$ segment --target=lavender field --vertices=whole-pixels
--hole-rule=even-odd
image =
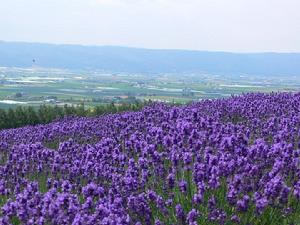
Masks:
[[[292,224],[300,224],[300,93],[273,93],[269,94],[253,93],[224,99],[206,100],[183,106],[173,106],[162,104],[154,104],[136,112],[129,112],[92,118],[71,118],[45,125],[0,131],[0,224],[71,224],[75,225],[92,224],[114,225],[129,224],[137,225],[204,224],[243,224],[247,225]]]

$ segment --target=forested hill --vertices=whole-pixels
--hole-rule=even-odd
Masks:
[[[54,68],[102,70],[114,72],[136,72],[151,73],[174,72],[206,72],[217,73],[217,72],[237,74],[278,75],[300,75],[300,53],[236,53],[195,51],[181,50],[159,50],[122,47],[102,46],[61,45],[34,43],[12,42],[0,42],[0,66],[11,67],[31,67],[34,59],[37,66]]]

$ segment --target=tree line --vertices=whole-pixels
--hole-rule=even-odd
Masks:
[[[88,108],[83,104],[76,106],[65,105],[62,107],[58,106],[42,105],[37,108],[30,106],[19,106],[15,108],[4,109],[0,109],[0,129],[16,128],[28,125],[46,124],[47,123],[70,116],[94,116],[106,114],[110,113],[114,113],[126,111],[135,111],[140,109],[151,102],[137,102],[128,104],[130,103],[117,104],[119,105],[113,103],[104,105],[99,105],[92,108]]]

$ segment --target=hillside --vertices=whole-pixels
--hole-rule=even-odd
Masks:
[[[273,93],[269,94],[253,93],[226,99],[208,100],[184,106],[171,106],[163,104],[154,104],[136,112],[128,112],[91,118],[70,118],[48,124],[0,131],[0,224],[125,224],[157,224],[299,224],[300,208],[299,204],[300,194],[299,159],[300,93]]]
[[[123,47],[103,46],[60,45],[33,43],[10,42],[0,42],[0,66],[11,67],[31,67],[33,64],[33,59],[35,59],[35,65],[42,67],[59,68],[78,70],[88,69],[93,70],[102,70],[114,72],[129,72],[156,73],[175,72],[173,73],[192,72],[225,73],[232,74],[281,75],[296,76],[300,75],[300,53],[238,53],[216,52],[173,50],[144,49]]]

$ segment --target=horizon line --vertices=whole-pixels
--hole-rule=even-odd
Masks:
[[[252,51],[254,52],[248,51],[243,52],[245,51],[238,52],[238,51],[208,50],[189,49],[179,48],[155,48],[141,47],[135,46],[115,45],[106,45],[92,44],[72,43],[60,43],[48,42],[44,42],[36,41],[38,42],[22,41],[14,41],[0,40],[0,43],[13,43],[34,44],[42,44],[46,45],[65,46],[71,46],[92,47],[100,47],[98,48],[105,47],[125,48],[132,49],[150,50],[157,51],[176,51],[197,52],[218,53],[239,54],[300,54],[300,52],[293,52],[289,51],[285,52],[267,51]]]

